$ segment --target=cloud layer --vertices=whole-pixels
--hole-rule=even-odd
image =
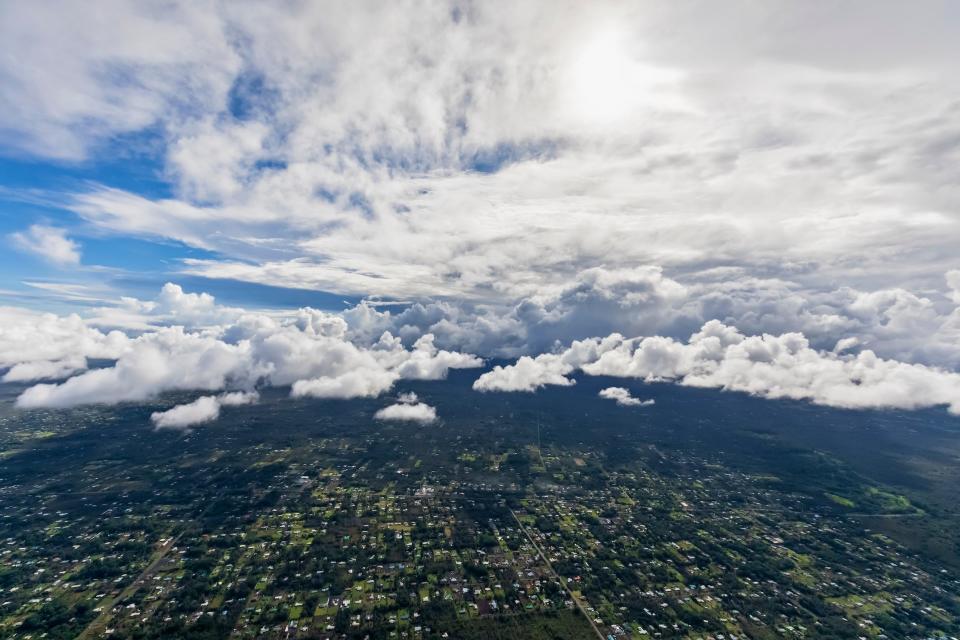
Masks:
[[[20,308],[0,307],[0,368],[9,368],[3,378],[5,382],[64,377],[72,372],[86,368],[86,358],[116,359],[129,345],[131,340],[125,333],[116,330],[105,332],[91,326],[78,315],[59,316],[48,313],[40,313]]]
[[[816,348],[831,350],[839,340],[855,337],[861,348],[868,348],[883,357],[953,368],[960,366],[960,315],[950,271],[937,287],[918,294],[899,287],[868,290],[841,287],[825,291],[811,290],[799,282],[778,278],[753,276],[741,269],[713,269],[675,279],[666,276],[659,267],[643,266],[626,269],[589,268],[563,285],[505,304],[469,304],[445,301],[414,304],[397,313],[363,304],[344,313],[353,339],[370,342],[387,330],[410,343],[423,333],[431,333],[438,345],[501,357],[548,352],[571,341],[615,332],[630,335],[661,335],[684,338],[708,321],[715,318],[749,333],[802,332]]]
[[[747,336],[718,321],[710,321],[685,342],[659,336],[628,339],[616,334],[604,338],[576,342],[561,353],[521,359],[514,365],[499,367],[479,377],[473,388],[483,391],[533,391],[545,384],[571,385],[575,381],[568,376],[578,370],[590,375],[637,378],[647,381],[674,381],[684,385],[744,392],[772,399],[790,398],[841,408],[915,408],[945,406],[953,413],[960,414],[960,374],[926,366],[879,358],[869,349],[850,356],[840,351],[820,351],[810,348],[808,340],[800,333]],[[619,393],[608,390],[608,397],[616,397]]]
[[[75,406],[80,404],[142,401],[171,390],[219,390],[229,386],[249,389],[258,384],[292,387],[291,395],[330,398],[374,397],[390,389],[399,379],[435,380],[445,377],[449,369],[479,367],[483,361],[474,356],[435,348],[431,335],[421,336],[409,350],[387,331],[370,347],[358,346],[346,338],[347,325],[343,318],[311,309],[302,309],[279,319],[264,314],[244,314],[231,321],[192,330],[179,326],[163,326],[131,338],[117,332],[106,335],[87,327],[78,316],[65,319],[44,316],[40,334],[33,336],[41,346],[37,354],[28,353],[15,340],[18,334],[11,333],[5,361],[17,364],[8,374],[25,380],[24,367],[54,367],[51,356],[63,357],[63,351],[74,348],[117,358],[113,366],[87,371],[59,383],[34,385],[21,394],[16,403],[22,408]],[[236,309],[220,309],[211,298],[204,305],[204,317],[211,320],[235,318]],[[161,300],[175,291],[177,303],[195,311],[198,298],[185,295],[170,284],[161,293]],[[64,333],[64,327],[77,327],[80,339]],[[156,307],[137,302],[138,307],[152,312]],[[198,408],[210,411],[210,403]],[[176,314],[178,307],[163,312]],[[59,336],[65,344],[55,344]]]
[[[72,212],[97,233],[174,240],[217,253],[179,265],[188,273],[291,287],[394,298],[464,300],[474,304],[560,301],[575,294],[591,268],[619,274],[646,264],[685,288],[649,290],[661,303],[686,295],[719,305],[731,293],[712,270],[727,269],[742,289],[753,279],[784,283],[783,295],[802,298],[816,318],[818,297],[840,289],[931,291],[956,264],[954,238],[960,236],[960,197],[952,168],[960,157],[957,130],[957,14],[949,3],[923,3],[914,10],[890,3],[866,6],[724,4],[638,5],[626,2],[520,2],[504,7],[429,1],[390,5],[361,2],[322,8],[309,3],[276,5],[112,2],[97,13],[67,3],[14,3],[3,6],[0,24],[0,127],[7,152],[54,160],[96,159],[145,147],[157,152],[169,187],[161,197],[98,181],[74,192],[45,194],[47,200]],[[587,336],[638,329],[596,326]],[[786,327],[744,326],[749,331],[786,331]],[[584,311],[576,321],[605,321]]]
[[[155,415],[157,425],[170,426],[217,418],[220,406],[250,401],[255,386],[289,386],[293,397],[341,398],[378,397],[401,380],[440,380],[452,369],[481,367],[484,360],[463,351],[438,348],[436,336],[405,322],[398,330],[410,343],[384,329],[375,341],[370,336],[401,318],[413,322],[420,315],[447,336],[466,335],[462,342],[475,342],[468,334],[483,322],[483,315],[438,305],[439,315],[417,304],[395,316],[363,304],[338,315],[307,308],[269,314],[218,305],[211,296],[186,292],[168,283],[153,302],[125,299],[112,308],[93,309],[91,321],[76,315],[63,317],[7,308],[0,334],[0,364],[6,368],[5,383],[67,378],[59,382],[35,384],[21,393],[16,402],[20,408],[69,407],[84,404],[146,401],[168,391],[240,389]],[[943,405],[960,414],[960,374],[942,368],[880,356],[855,335],[841,338],[830,349],[816,348],[802,332],[748,334],[731,324],[710,319],[685,340],[660,335],[626,338],[619,333],[573,341],[564,348],[518,358],[513,364],[496,366],[477,377],[472,388],[482,392],[533,391],[546,385],[571,386],[576,372],[746,392],[768,398],[788,398],[847,408],[918,408]],[[883,307],[891,319],[925,318],[910,305],[920,298],[880,293],[850,297],[863,308]],[[383,419],[433,420],[435,411],[408,392],[377,415]],[[115,330],[106,333],[89,325],[118,317],[141,329],[128,333]],[[646,404],[619,387],[609,387],[599,395],[625,405]],[[112,366],[86,370],[88,357],[114,360]],[[588,286],[587,305],[596,305],[596,291]],[[575,317],[587,311],[573,305],[564,312]],[[654,298],[643,288],[637,294],[644,304]],[[166,325],[173,318],[187,320],[192,326]],[[562,322],[565,314],[556,313],[553,321]],[[629,294],[619,296],[629,307]],[[898,304],[908,311],[892,311]]]

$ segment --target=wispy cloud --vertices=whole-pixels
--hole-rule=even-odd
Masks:
[[[66,230],[60,228],[36,224],[31,226],[26,231],[11,233],[10,238],[16,247],[22,250],[33,254],[51,263],[61,266],[70,266],[79,264],[81,259],[80,244],[66,236]]]
[[[187,264],[189,273],[364,295],[514,300],[563,283],[585,268],[657,265],[671,274],[721,264],[783,277],[801,272],[812,290],[843,284],[931,283],[952,267],[950,239],[960,234],[953,172],[958,152],[952,64],[956,23],[931,6],[906,17],[895,4],[876,7],[739,6],[731,22],[728,9],[698,5],[696,20],[682,6],[636,7],[629,3],[519,3],[504,11],[427,2],[416,6],[282,7],[172,3],[162,14],[128,2],[111,5],[111,20],[67,6],[5,6],[3,46],[16,52],[1,72],[11,88],[0,117],[10,144],[44,157],[86,157],[113,135],[156,125],[163,132],[161,148],[173,196],[157,199],[102,184],[63,203],[96,226],[125,234],[170,238],[222,253],[222,258]],[[814,39],[798,36],[813,23],[833,25]]]

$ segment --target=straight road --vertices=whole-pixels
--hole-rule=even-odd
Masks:
[[[534,540],[512,509],[511,508],[510,512],[521,530],[535,549],[546,565],[550,573],[565,590],[581,612],[585,617],[595,633],[600,640],[605,640],[607,639],[594,622],[593,619],[582,602],[572,591],[567,585],[566,581],[557,574],[549,560],[537,543]]]

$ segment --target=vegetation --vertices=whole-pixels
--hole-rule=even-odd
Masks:
[[[960,633],[960,585],[954,488],[960,476],[960,421],[943,413],[846,412],[709,391],[654,385],[643,390],[657,405],[634,410],[592,399],[603,380],[582,379],[575,388],[528,395],[481,395],[469,391],[469,378],[454,376],[451,381],[410,386],[438,408],[444,422],[431,426],[387,424],[371,420],[379,401],[275,401],[282,391],[267,390],[261,404],[226,414],[221,420],[186,434],[150,431],[146,417],[157,407],[128,406],[52,412],[17,412],[0,403],[0,535],[0,636],[7,638],[490,638],[696,637],[779,638],[936,637]],[[190,399],[180,394],[163,399],[164,404]]]

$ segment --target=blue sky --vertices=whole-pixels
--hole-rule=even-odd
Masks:
[[[89,189],[93,185],[103,185],[134,192],[149,198],[167,198],[173,195],[170,182],[165,179],[162,154],[158,152],[161,142],[154,133],[147,132],[104,142],[90,158],[73,162],[52,161],[12,154],[0,158],[0,173],[3,189],[0,193],[0,235],[7,238],[5,250],[0,253],[0,270],[3,274],[1,301],[7,304],[22,304],[53,311],[70,311],[90,305],[88,301],[55,296],[30,284],[43,282],[90,287],[96,295],[113,296],[119,294],[150,298],[166,282],[174,280],[192,289],[206,291],[231,304],[259,307],[295,308],[305,306],[327,309],[340,309],[359,301],[359,297],[330,294],[322,292],[184,275],[180,273],[183,259],[217,259],[217,253],[161,237],[136,237],[98,229],[73,212],[58,205],[58,199]],[[35,223],[66,229],[83,247],[81,264],[64,268],[28,251],[18,250],[8,237]]]

